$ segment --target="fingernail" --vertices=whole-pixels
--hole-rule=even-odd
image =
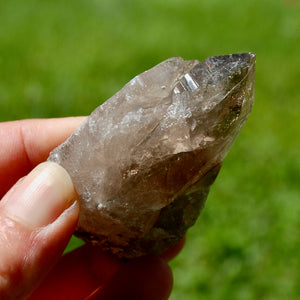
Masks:
[[[70,177],[66,170],[58,164],[51,162],[46,162],[39,165],[22,180],[13,190],[13,192],[4,197],[0,204],[10,216],[23,222],[32,227],[40,227],[48,225],[58,218],[64,210],[68,208],[76,199],[76,193]]]

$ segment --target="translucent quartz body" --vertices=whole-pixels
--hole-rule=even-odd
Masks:
[[[89,117],[74,133],[67,141],[51,152],[49,159],[58,163],[68,170],[82,201],[79,222],[77,228],[77,235],[104,248],[120,257],[132,258],[148,254],[159,254],[182,238],[188,228],[193,225],[203,206],[210,187],[217,175],[223,159],[227,153],[250,113],[253,102],[254,89],[255,55],[251,53],[211,57],[202,62],[196,61],[185,61],[178,57],[169,59],[134,78],[112,97],[93,111]]]

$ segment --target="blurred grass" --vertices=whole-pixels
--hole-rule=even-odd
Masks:
[[[242,1],[201,0],[131,1],[127,0],[78,1],[19,1],[0,1],[0,120],[86,115],[121,88],[132,77],[171,56],[181,56],[187,59],[202,59],[214,55],[251,51],[257,53],[256,101],[252,114],[224,164],[220,174],[210,193],[207,204],[196,225],[189,232],[185,249],[171,264],[174,271],[175,283],[171,299],[300,299],[300,194],[299,190],[300,176],[300,87],[300,10],[299,1],[246,0]],[[78,243],[74,238],[68,249],[75,247]]]

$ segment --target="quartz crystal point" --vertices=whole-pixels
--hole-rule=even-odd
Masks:
[[[210,187],[217,175],[224,157],[227,153],[250,113],[253,102],[254,89],[255,57],[253,53],[239,54],[211,57],[201,62],[196,60],[186,61],[179,57],[171,58],[135,77],[116,94],[96,109],[68,140],[51,152],[49,160],[59,163],[69,172],[81,200],[81,209],[76,234],[85,240],[98,245],[121,258],[132,258],[144,255],[161,253],[181,239],[189,227],[194,224],[204,204]]]

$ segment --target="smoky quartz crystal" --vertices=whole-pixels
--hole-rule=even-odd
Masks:
[[[103,104],[96,108],[86,120],[73,134],[69,139],[51,152],[49,159],[61,165],[69,172],[81,201],[80,216],[76,231],[77,235],[87,241],[97,245],[121,258],[129,259],[149,254],[159,254],[181,239],[188,228],[194,224],[206,200],[209,190],[219,171],[222,161],[232,145],[251,111],[254,95],[255,55],[250,53],[211,57],[201,62],[196,60],[186,61],[179,57],[169,59],[135,77],[118,92]]]

